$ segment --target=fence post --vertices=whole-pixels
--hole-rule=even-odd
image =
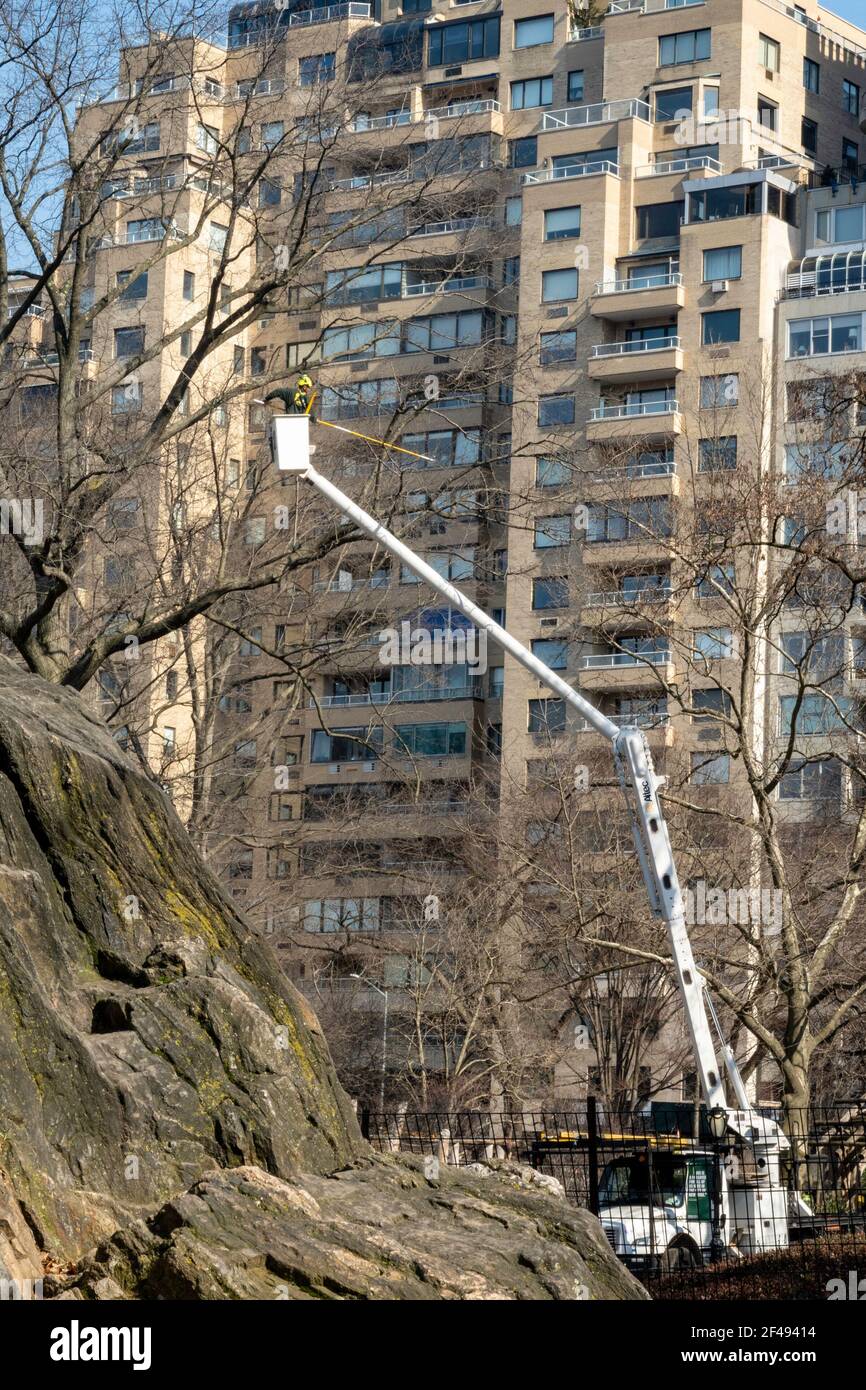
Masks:
[[[595,1216],[599,1215],[598,1152],[598,1135],[596,1098],[588,1095],[587,1102],[587,1120],[588,1162],[589,1166],[588,1179],[589,1209]]]
[[[360,1119],[360,1125],[362,1136],[365,1140],[370,1141],[370,1112],[369,1108],[365,1107],[361,1110]]]

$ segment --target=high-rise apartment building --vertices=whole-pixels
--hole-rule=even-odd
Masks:
[[[171,41],[169,72],[154,75],[154,44],[123,52],[119,89],[82,113],[88,131],[134,100],[137,125],[122,154],[132,172],[104,213],[115,222],[93,254],[94,292],[126,274],[129,317],[86,344],[97,371],[210,293],[213,259],[235,227],[208,211],[195,246],[146,273],[136,268],[157,216],[146,201],[162,179],[183,189],[183,232],[199,218],[216,161],[243,170],[264,159],[249,206],[257,225],[231,269],[234,282],[256,275],[256,257],[304,262],[288,297],[271,296],[207,370],[250,387],[310,370],[322,420],[397,442],[427,460],[372,451],[350,439],[332,457],[347,486],[368,487],[375,458],[385,458],[382,499],[421,551],[622,724],[640,722],[689,815],[711,798],[748,818],[751,790],[724,723],[745,654],[727,603],[739,583],[771,589],[781,551],[762,551],[777,522],[769,490],[785,482],[797,499],[829,447],[816,402],[826,379],[848,379],[864,347],[866,34],[807,0],[623,0],[594,16],[563,0],[358,0],[330,6],[291,0],[232,8],[225,39]],[[564,816],[562,767],[569,795],[607,763],[607,750],[524,672],[490,647],[481,671],[471,659],[383,658],[382,628],[446,632],[451,619],[402,574],[358,542],[327,555],[246,622],[214,727],[222,746],[216,863],[283,954],[289,971],[376,1070],[383,989],[391,1000],[390,1070],[460,1078],[467,1094],[491,1063],[466,991],[449,999],[448,970],[471,956],[471,990],[496,991],[503,974],[446,932],[448,912],[485,913],[516,950],[511,922],[546,896],[527,866],[563,819],[592,863],[570,906],[580,916],[593,879],[612,894],[625,841],[607,839],[621,818]],[[523,1097],[581,1096],[610,1062],[591,1017],[615,988],[596,963],[594,1000],[580,1004],[578,949],[553,983],[541,940],[519,967],[534,1005]],[[791,607],[750,634],[764,646],[741,689],[740,742],[761,757],[786,731],[805,619]],[[295,498],[262,472],[264,407],[241,395],[226,420],[219,462],[227,486],[263,490],[245,523],[250,531]],[[669,998],[654,1018],[644,982],[620,1011],[645,1040],[632,1072],[643,1094],[681,1095],[689,1062]],[[812,744],[773,793],[801,821],[834,796],[840,819],[851,797],[851,771]],[[191,717],[183,686],[166,685],[155,657],[160,716],[148,726],[184,763]],[[317,657],[285,708],[273,656],[288,648]],[[145,367],[137,390],[166,392],[189,342]],[[757,522],[743,549],[713,551],[707,540],[749,512]],[[834,628],[856,668],[857,615]],[[313,185],[311,225],[299,231],[295,210]],[[837,464],[858,420],[830,440]],[[807,736],[830,736],[820,709]],[[779,523],[795,535],[799,501]],[[347,1021],[362,1014],[366,1029],[355,1041]]]

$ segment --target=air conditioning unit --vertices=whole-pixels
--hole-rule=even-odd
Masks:
[[[540,624],[541,628],[549,630],[558,627],[560,619],[556,618],[547,618],[541,619]]]
[[[729,290],[729,280],[716,280],[712,282],[711,287],[713,293],[718,294],[726,292]]]

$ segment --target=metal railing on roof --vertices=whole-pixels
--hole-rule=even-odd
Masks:
[[[557,167],[529,172],[523,175],[522,180],[523,185],[534,185],[605,174],[619,178],[619,164],[604,160]]]

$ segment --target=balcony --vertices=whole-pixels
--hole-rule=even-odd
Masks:
[[[578,664],[581,675],[581,688],[599,690],[613,685],[620,687],[649,686],[657,689],[659,679],[668,680],[673,674],[670,649],[658,649],[639,654],[626,651],[618,651],[581,657]]]
[[[619,177],[619,165],[609,161],[595,161],[528,172],[522,176],[521,182],[525,186],[539,185],[591,176],[604,175]]]
[[[424,122],[441,121],[471,116],[501,113],[502,107],[500,102],[492,98],[458,101],[443,107],[433,108],[424,112],[421,118]]]
[[[460,293],[467,293],[475,291],[485,291],[492,288],[493,282],[488,275],[471,275],[451,278],[436,282],[422,282],[417,284],[405,286],[402,293],[403,298],[429,297],[437,295]]]
[[[616,714],[606,713],[606,717],[620,729],[629,729],[636,728],[646,732],[659,734],[667,744],[671,742],[672,728],[670,715],[665,711],[652,712],[652,711],[627,714]],[[585,722],[574,730],[579,734],[596,734],[597,732],[590,724]]]
[[[33,370],[48,367],[55,367],[59,365],[59,355],[55,350],[30,356],[24,359],[23,363],[24,369]],[[95,356],[92,349],[83,347],[78,349],[77,361],[82,364],[95,362]]]
[[[589,379],[604,381],[623,381],[659,379],[668,379],[683,369],[683,354],[680,337],[673,336],[595,345],[591,350],[587,368]]]
[[[648,586],[637,591],[626,591],[620,590],[591,593],[585,596],[581,606],[588,608],[616,609],[624,607],[631,609],[644,605],[658,606],[670,601],[672,593],[670,586]]]
[[[489,228],[492,224],[491,219],[482,217],[467,217],[423,224],[409,232],[409,238],[440,236],[455,234],[480,229]]]
[[[611,440],[635,438],[657,438],[679,435],[682,430],[682,418],[677,400],[671,399],[659,402],[614,404],[602,403],[593,409],[587,425],[587,438],[599,442]]]
[[[613,101],[576,106],[544,113],[541,128],[545,132],[607,124],[629,119],[640,119],[648,123],[652,121],[651,109],[648,103],[639,99],[632,98]]]
[[[665,274],[640,276],[636,281],[622,280],[610,280],[597,283],[590,307],[593,316],[614,320],[633,320],[649,317],[676,315],[685,305],[684,277],[676,271]]]
[[[405,703],[429,703],[454,700],[484,699],[483,687],[479,684],[450,688],[404,689],[374,694],[365,692],[323,696],[318,699],[310,698],[307,706],[312,709],[371,707],[379,707]]]
[[[698,171],[705,171],[713,175],[720,175],[723,171],[721,163],[712,157],[706,156],[695,156],[657,162],[647,165],[640,166],[635,169],[635,178],[644,178],[691,173]]]
[[[569,31],[568,40],[569,43],[574,43],[597,40],[604,40],[604,29],[601,25],[592,27],[573,28]]]

